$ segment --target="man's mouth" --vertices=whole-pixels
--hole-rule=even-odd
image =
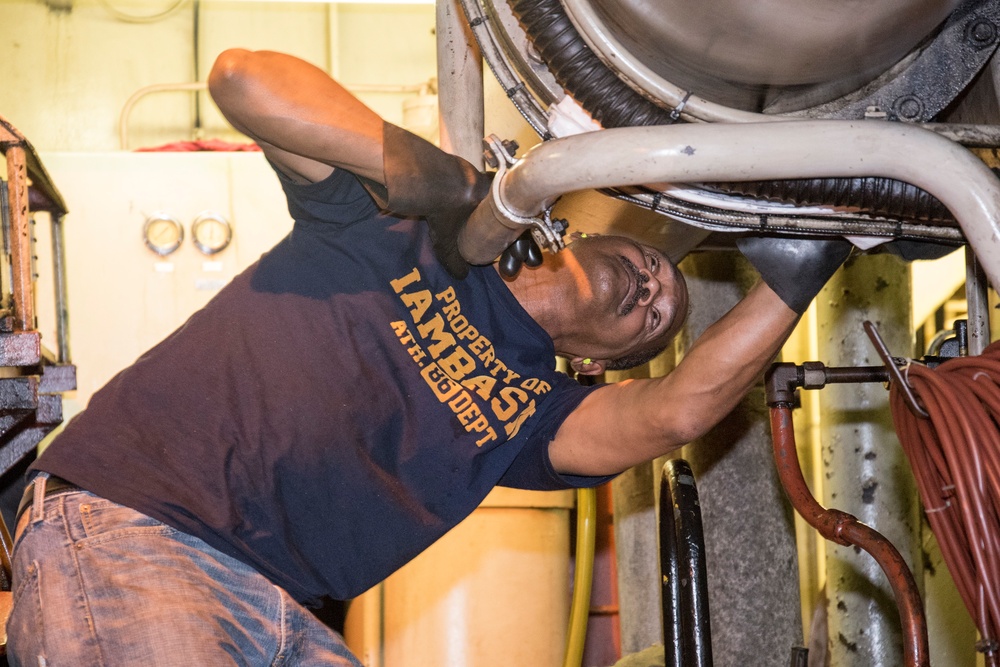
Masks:
[[[623,255],[619,255],[619,258],[626,270],[627,281],[626,286],[626,291],[621,303],[619,310],[619,315],[623,317],[632,312],[640,300],[649,294],[649,289],[642,285],[649,280],[642,274],[633,262]]]

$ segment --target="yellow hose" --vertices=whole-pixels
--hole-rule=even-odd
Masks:
[[[589,615],[593,573],[596,536],[596,489],[589,488],[577,490],[577,518],[576,563],[566,651],[563,667],[580,667],[582,663]]]

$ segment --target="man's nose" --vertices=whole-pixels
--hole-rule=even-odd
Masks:
[[[637,304],[645,306],[653,302],[657,296],[661,288],[659,281],[645,269],[640,269],[639,273],[642,278],[642,287],[646,289],[641,291],[640,298]]]

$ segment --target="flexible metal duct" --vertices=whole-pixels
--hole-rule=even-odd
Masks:
[[[917,220],[941,224],[955,224],[955,219],[941,202],[931,194],[910,184],[886,178],[873,177],[851,179],[837,178],[805,179],[719,184],[715,187],[722,192],[740,194],[766,200],[803,205],[827,205],[837,207],[855,208],[889,217]],[[713,184],[705,184],[710,190]]]
[[[510,4],[532,43],[559,83],[570,94],[605,128],[666,124],[671,122],[669,113],[636,92],[622,81],[595,55],[576,30],[558,0],[515,0]]]

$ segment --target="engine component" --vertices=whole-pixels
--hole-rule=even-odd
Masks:
[[[658,181],[697,182],[746,178],[788,178],[800,175],[831,174],[838,176],[854,176],[870,172],[924,186],[954,211],[993,285],[1000,284],[1000,233],[997,229],[997,179],[985,164],[966,150],[930,132],[897,123],[876,123],[829,120],[754,124],[697,124],[609,129],[541,143],[533,147],[516,164],[494,178],[490,196],[476,208],[459,237],[459,248],[469,263],[488,264],[563,193]],[[945,163],[953,166],[946,171],[936,167]],[[762,226],[757,231],[775,231]]]
[[[635,64],[649,49],[627,54],[614,43],[651,44],[650,27],[635,22],[628,26],[638,36],[626,37],[620,13],[627,15],[640,0],[619,0],[596,7],[586,0],[514,0],[512,7],[532,42],[518,52],[504,8],[488,0],[484,4],[463,0],[463,5],[488,63],[517,107],[544,139],[549,137],[542,106],[551,103],[559,94],[532,63],[545,61],[558,83],[605,127],[672,123],[682,119],[735,122],[779,120],[777,116],[747,112],[704,99],[705,90],[686,91],[676,86],[646,86]],[[894,65],[883,59],[884,72],[856,90],[833,100],[814,94],[804,96],[802,83],[790,86],[767,102],[766,111],[812,117],[860,118],[872,115],[911,121],[927,121],[952,102],[982,68],[997,48],[1000,1],[922,2],[919,20],[910,11],[905,21],[888,20],[861,31],[870,36],[892,25],[892,50],[913,49]],[[794,207],[762,211],[753,189],[717,184],[715,198],[708,201],[681,195],[677,189],[637,188],[608,190],[609,194],[707,230],[758,229],[762,212],[785,228],[824,234],[837,229],[846,234],[961,242],[961,235],[938,229],[939,225],[954,227],[939,205],[918,188],[885,180],[819,180],[762,186]],[[652,15],[682,11],[688,0],[672,0],[667,10],[658,8]],[[850,203],[847,211],[826,199],[831,192]],[[657,53],[657,59],[671,62],[671,54]],[[613,25],[598,28],[595,16]],[[666,19],[656,16],[647,21],[662,25]],[[766,81],[770,91],[776,90],[774,81]],[[863,205],[862,211],[853,210],[855,201]],[[866,58],[879,59],[862,48]],[[820,202],[825,210],[808,205]]]

